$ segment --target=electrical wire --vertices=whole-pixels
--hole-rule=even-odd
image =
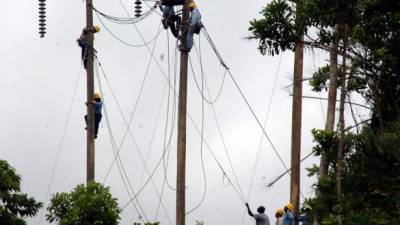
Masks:
[[[127,135],[130,130],[130,127],[131,125],[136,111],[143,92],[144,87],[148,76],[151,63],[154,57],[152,57],[151,56],[147,65],[146,71],[142,81],[138,96],[134,105],[133,111],[132,112],[130,116],[129,122],[126,130],[124,134],[118,149],[118,152],[120,152],[125,140]],[[103,178],[103,183],[106,181],[109,175],[114,164],[116,159],[114,158],[113,162],[110,167],[104,179]],[[152,49],[151,54],[153,56],[154,56],[154,52],[155,48],[157,42],[155,42]],[[120,113],[123,115],[122,109],[121,108],[118,103]],[[114,99],[118,99],[115,96],[113,93]],[[105,71],[103,70],[102,70],[103,72]]]
[[[105,24],[101,18],[98,12],[96,10],[95,13],[98,18],[100,22],[110,35],[117,40],[123,44],[130,47],[135,47],[135,48],[147,46],[156,40],[162,31],[163,30],[161,26],[161,22],[160,21],[159,27],[156,34],[153,38],[148,41],[147,41],[140,45],[136,44],[133,44],[123,40],[113,33]],[[136,27],[136,24],[132,24],[135,25]]]
[[[168,84],[170,88],[173,88],[164,71],[161,67],[158,61],[154,56],[155,55],[151,55],[153,58],[158,68],[161,72],[164,78]],[[226,175],[225,171],[208,144],[204,139],[204,143],[206,147],[209,151],[213,157],[217,164],[223,172]],[[196,132],[200,134],[199,128],[197,126],[190,114],[186,114],[192,123],[196,130]],[[238,195],[242,202],[244,202],[244,198],[240,195],[235,186],[227,176],[228,181],[230,182],[232,187]],[[146,42],[143,36],[140,31],[137,27],[136,24],[132,24],[138,33],[140,37],[144,43]],[[130,17],[129,13],[126,8],[121,1],[122,0],[119,0],[119,1],[121,5],[124,9],[127,15]],[[134,199],[130,199],[122,208],[123,209]],[[156,169],[159,165],[161,163],[162,159],[160,159],[155,168]],[[173,89],[173,91],[176,98],[178,96],[175,89]],[[151,52],[150,48],[146,45],[145,44],[146,49],[150,52]],[[147,180],[144,185],[148,182],[150,181],[148,180]],[[144,189],[139,189],[141,190],[137,192],[140,192]],[[163,155],[164,157],[165,151],[165,150],[164,150]],[[154,169],[153,173],[153,175],[155,171]]]
[[[139,209],[136,206],[133,202],[132,202],[135,208],[139,215],[143,215],[145,218],[147,222],[149,220],[148,219],[142,207],[131,183],[127,175],[126,171],[124,167],[118,151],[116,150],[117,148],[116,142],[111,128],[110,121],[108,115],[107,109],[104,98],[104,94],[100,78],[98,69],[97,64],[94,64],[94,67],[99,88],[101,93],[103,97],[103,105],[106,122],[112,146],[113,152],[114,153],[117,164],[118,170],[120,174],[129,197],[130,198],[132,198],[130,193],[127,187],[129,187],[129,188],[137,202]]]
[[[104,18],[114,23],[121,24],[130,24],[137,23],[143,20],[153,13],[155,11],[156,7],[157,6],[153,6],[151,9],[144,13],[139,17],[132,20],[129,18],[127,18],[112,16],[102,12],[93,6],[93,10]]]
[[[265,136],[272,148],[281,163],[285,169],[289,169],[288,168],[280,155],[272,141],[262,125],[254,111],[237,82],[233,75],[224,61],[221,55],[210,37],[205,27],[202,28],[204,34],[205,34],[206,38],[209,42],[210,45],[214,51],[220,61],[221,65],[226,68],[229,75],[231,79],[235,85],[250,111]]]
[[[134,197],[136,200],[139,195],[142,192],[149,182],[150,181],[151,182],[154,189],[159,198],[161,197],[152,178],[158,166],[156,168],[153,172],[150,173],[143,156],[140,151],[137,143],[130,129],[127,129],[128,132],[135,145],[135,149],[136,149],[139,155],[141,160],[144,165],[145,170],[148,174],[149,178],[141,187],[136,193]],[[161,205],[163,209],[164,210],[170,224],[171,225],[172,225],[172,223],[169,215],[164,204],[161,201]],[[126,123],[128,123],[128,122],[121,110],[120,112],[123,118]],[[117,154],[118,157],[121,149],[116,150]],[[118,102],[116,97],[114,101]],[[102,70],[104,74],[104,70],[102,68]],[[118,159],[117,161],[117,166],[118,164]],[[110,89],[112,89],[110,85]],[[122,144],[123,143],[121,143],[120,148]],[[130,199],[134,199],[132,198],[130,197]],[[127,204],[126,206],[123,208],[126,208]],[[114,91],[111,92],[114,93]],[[115,96],[115,94],[112,95]],[[119,105],[119,103],[116,104]],[[129,123],[128,126],[129,128]]]
[[[206,176],[204,160],[203,154],[203,150],[204,130],[204,112],[205,114],[204,106],[205,98],[203,97],[205,80],[204,75],[203,67],[201,65],[201,82],[202,80],[201,89],[201,127],[200,154],[200,158],[204,182],[204,187],[201,199],[198,204],[192,208],[192,209],[185,213],[185,217],[186,216],[198,209],[201,206],[205,199],[207,191],[207,180]],[[200,63],[201,61],[201,54],[200,56]]]

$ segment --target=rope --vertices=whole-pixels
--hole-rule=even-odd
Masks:
[[[264,129],[266,129],[268,120],[269,120],[270,112],[273,99],[277,84],[278,79],[280,72],[281,64],[283,56],[282,54],[279,59],[278,68],[276,72],[270,97],[267,105],[266,112],[266,116],[264,122]],[[253,170],[249,188],[247,195],[247,201],[245,202],[249,202],[254,183],[255,175],[256,172],[260,154],[262,149],[263,138],[263,134],[261,134],[261,135],[258,147],[255,164]],[[243,225],[244,223],[244,219],[246,214],[246,210],[245,210],[242,215],[241,224]]]
[[[76,96],[78,85],[80,81],[81,77],[82,68],[82,64],[81,64],[75,84],[73,90],[73,94],[70,102],[66,120],[64,126],[58,148],[55,161],[52,168],[49,182],[47,188],[46,194],[45,197],[47,203],[48,199],[48,198],[50,194],[51,187],[53,183],[56,169],[57,167],[65,137],[66,131],[69,124],[73,103]],[[42,222],[44,211],[42,210],[39,217],[39,221],[38,224],[40,225]]]

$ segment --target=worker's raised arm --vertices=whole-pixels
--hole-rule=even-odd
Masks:
[[[248,203],[244,204],[246,205],[247,211],[249,215],[250,216],[254,217],[254,214],[252,213]]]

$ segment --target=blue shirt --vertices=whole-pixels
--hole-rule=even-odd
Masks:
[[[283,218],[283,221],[282,225],[294,225],[294,216],[292,212],[288,211],[289,212],[286,212]]]
[[[102,106],[103,104],[101,100],[100,102],[96,102],[95,105],[95,114],[101,114]]]
[[[201,15],[198,9],[196,8],[194,8],[191,13],[190,23],[190,27],[194,27],[195,25],[201,21]]]

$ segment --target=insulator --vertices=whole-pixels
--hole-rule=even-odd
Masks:
[[[39,2],[39,33],[41,38],[43,38],[45,36],[46,32],[46,5],[45,1],[47,0],[38,0]]]
[[[142,16],[142,1],[140,0],[136,0],[134,4],[135,4],[135,12],[134,10],[135,14],[135,18],[136,16],[137,18]]]

